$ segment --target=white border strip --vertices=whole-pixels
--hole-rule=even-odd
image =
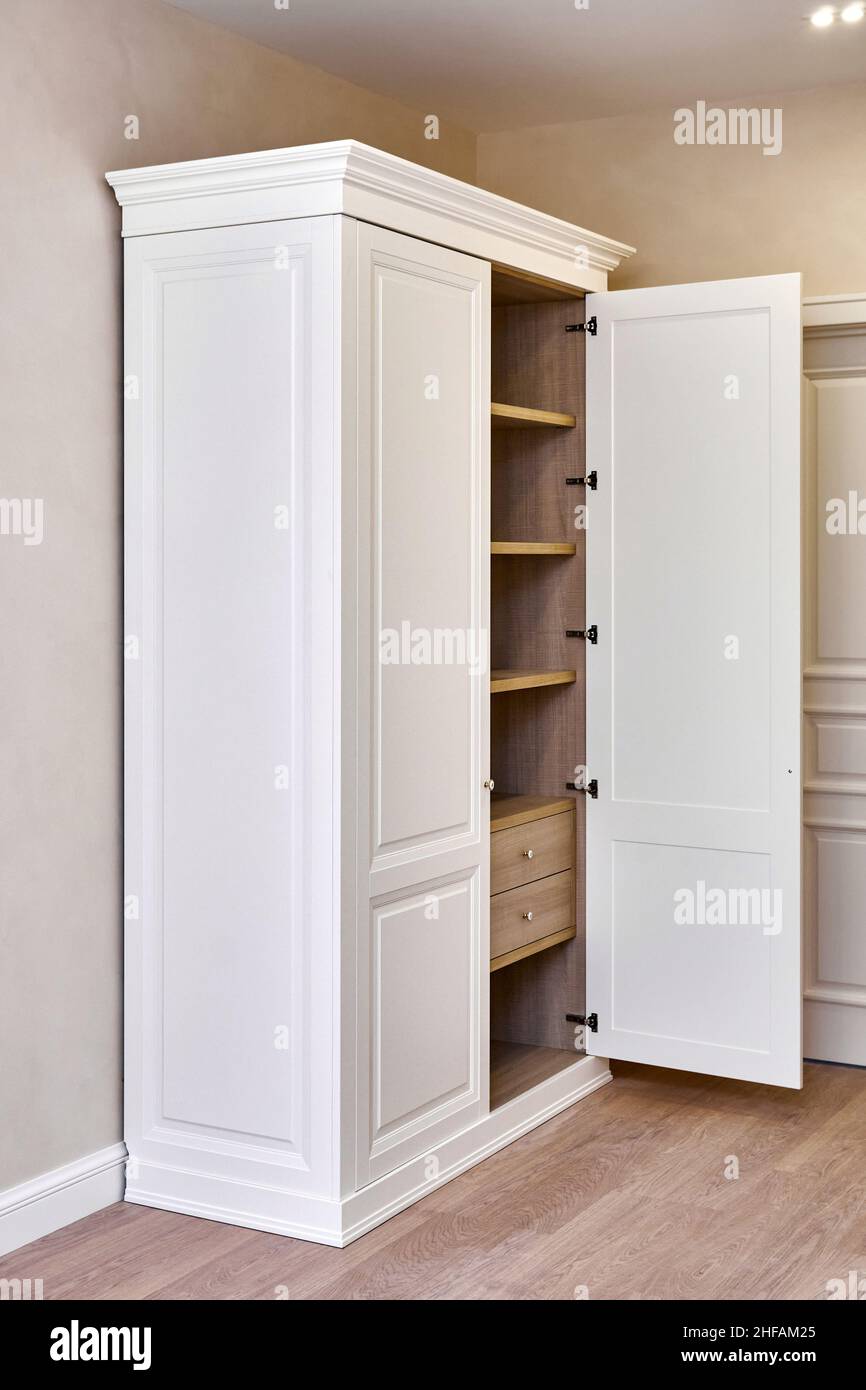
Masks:
[[[8,1189],[0,1193],[0,1256],[7,1254],[123,1198],[124,1170],[127,1154],[125,1143],[117,1143]]]

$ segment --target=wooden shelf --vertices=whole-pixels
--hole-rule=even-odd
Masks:
[[[576,672],[567,670],[550,671],[497,669],[491,671],[490,689],[491,693],[500,693],[574,683],[576,679]]]
[[[493,428],[513,428],[544,427],[575,428],[576,418],[574,414],[515,406],[499,403],[491,403],[491,420]]]
[[[491,797],[490,820],[491,832],[513,828],[520,825],[572,810],[575,806],[574,798],[555,797],[523,794],[495,793]]]
[[[576,543],[558,542],[494,541],[491,544],[491,555],[522,556],[572,556],[576,554]]]
[[[537,939],[491,959],[489,968],[491,973],[550,948],[563,942],[572,939],[576,936],[576,927],[572,926]]]
[[[582,1060],[580,1055],[570,1050],[492,1040],[491,1045],[490,1078],[490,1105],[492,1110],[507,1103],[550,1077]]]

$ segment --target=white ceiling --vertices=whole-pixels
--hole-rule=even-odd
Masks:
[[[574,0],[291,0],[289,9],[275,9],[274,0],[168,0],[179,8],[418,109],[482,132],[619,114],[663,104],[681,105],[866,80],[866,21],[819,30],[803,20],[822,0],[589,0],[588,9],[576,9]]]

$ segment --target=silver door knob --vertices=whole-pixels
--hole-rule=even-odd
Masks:
[[[523,851],[523,856],[530,860],[534,858],[534,852],[531,848]]]
[[[527,912],[523,913],[523,919],[531,922],[533,919],[533,914],[532,910]]]
[[[489,778],[484,781],[483,787],[493,792],[495,784],[493,779]]]

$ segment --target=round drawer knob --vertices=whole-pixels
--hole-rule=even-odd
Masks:
[[[523,856],[530,860],[534,859],[534,852],[531,848],[523,851]]]
[[[533,911],[523,912],[523,919],[531,922],[533,919]]]
[[[495,786],[494,780],[491,778],[485,780],[483,785],[487,790],[493,791]]]

